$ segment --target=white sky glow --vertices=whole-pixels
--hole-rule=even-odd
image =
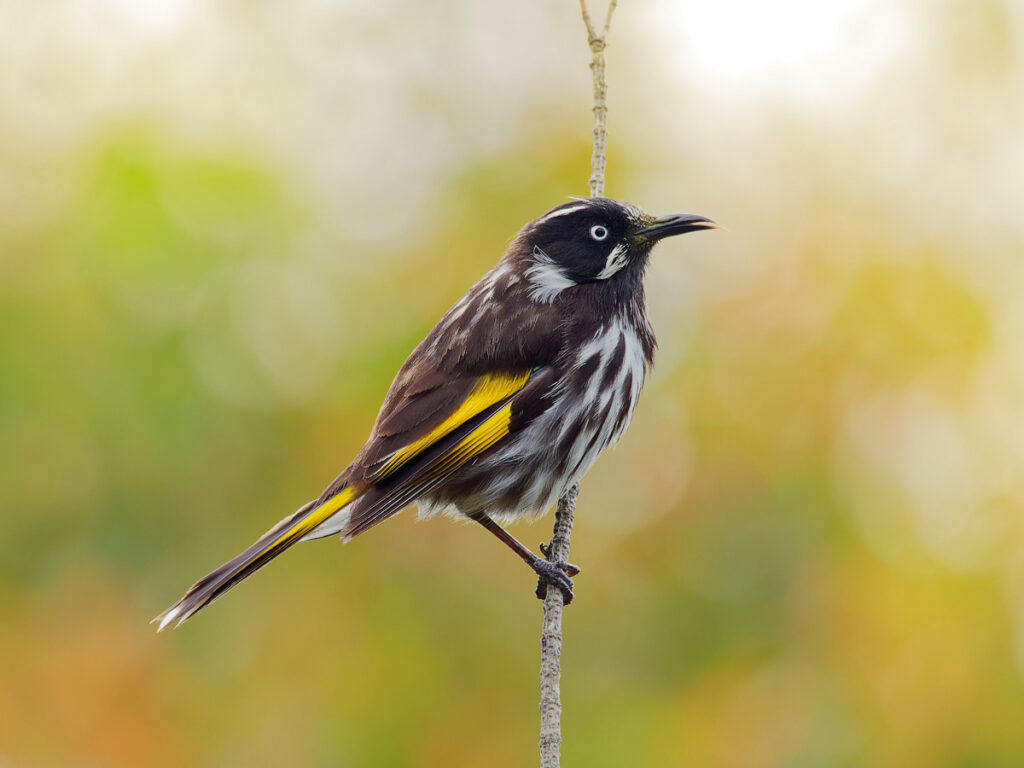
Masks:
[[[659,27],[676,40],[674,65],[717,89],[740,92],[761,91],[813,97],[843,89],[855,88],[879,70],[907,44],[907,26],[897,6],[874,0],[778,0],[770,4],[753,0],[716,0],[712,2],[681,2],[677,0],[661,0],[653,10]]]

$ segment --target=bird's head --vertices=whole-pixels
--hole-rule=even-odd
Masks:
[[[577,199],[557,207],[532,222],[524,229],[521,238],[528,256],[533,262],[526,274],[532,285],[531,295],[538,301],[550,302],[564,290],[579,285],[601,281],[619,281],[634,280],[642,274],[652,247],[659,239],[688,232],[716,228],[715,222],[700,216],[684,214],[659,217],[652,216],[635,206],[606,198]]]

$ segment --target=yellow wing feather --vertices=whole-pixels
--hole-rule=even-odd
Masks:
[[[453,413],[424,436],[392,454],[374,479],[380,480],[387,477],[442,438],[486,409],[516,393],[525,385],[531,374],[527,371],[522,373],[496,373],[480,377],[466,398]],[[474,456],[487,449],[508,433],[511,416],[511,402],[496,412],[425,469],[428,474],[434,476],[457,468]],[[264,551],[271,551],[289,546],[311,532],[358,496],[354,487],[348,487],[329,499],[279,535]]]
[[[281,534],[265,551],[270,551],[280,547],[287,547],[310,532],[328,519],[344,506],[352,501],[355,496],[355,488],[347,487],[315,509]]]
[[[500,373],[484,375],[477,382],[466,398],[453,413],[423,437],[396,451],[381,468],[375,479],[382,479],[390,475],[413,458],[461,425],[490,407],[520,390],[524,386],[531,375],[530,370],[522,373]]]
[[[448,452],[442,456],[437,465],[430,469],[434,472],[445,472],[455,469],[492,446],[499,440],[508,434],[511,421],[511,412],[512,406],[510,402],[497,411],[459,442]]]

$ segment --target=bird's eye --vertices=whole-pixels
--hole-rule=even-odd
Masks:
[[[601,225],[595,225],[590,230],[590,237],[596,241],[602,241],[608,237],[608,229]]]

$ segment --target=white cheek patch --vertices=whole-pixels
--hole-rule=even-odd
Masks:
[[[525,275],[531,285],[530,296],[533,300],[543,303],[551,303],[562,290],[578,284],[570,279],[546,253],[536,246],[533,253],[534,261],[533,266],[526,270]]]
[[[605,266],[597,276],[598,279],[607,279],[611,277],[623,268],[628,262],[628,252],[626,246],[620,243],[614,247],[607,257]]]

